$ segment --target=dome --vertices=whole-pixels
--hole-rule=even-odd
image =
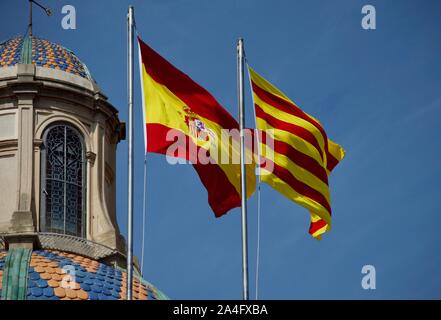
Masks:
[[[80,255],[54,250],[29,250],[18,248],[7,251],[0,251],[0,296],[2,300],[113,300],[126,300],[126,274],[124,270],[107,265]],[[165,295],[148,282],[139,277],[135,277],[133,283],[133,300],[157,300],[168,299]]]
[[[38,38],[33,36],[26,36],[25,38],[19,36],[0,43],[0,68],[12,66],[19,63],[24,64],[33,64],[40,67],[46,68],[57,69],[72,74],[76,75],[89,80],[93,80],[86,65],[80,61],[72,51],[60,45],[47,40]]]

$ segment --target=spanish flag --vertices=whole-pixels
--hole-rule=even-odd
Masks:
[[[265,165],[261,167],[261,180],[268,184],[288,198],[306,208],[310,211],[311,222],[309,232],[314,237],[320,240],[321,234],[331,229],[331,204],[328,183],[328,176],[335,166],[343,159],[345,152],[342,147],[330,140],[319,121],[301,110],[292,101],[273,85],[249,67],[249,72],[252,86],[257,128],[260,134],[260,146],[262,161]]]
[[[240,163],[235,163],[234,159],[239,159],[239,135],[233,135],[225,137],[225,130],[238,131],[239,126],[236,120],[215,100],[213,96],[189,77],[166,60],[146,44],[138,36],[141,80],[146,142],[146,152],[160,153],[171,157],[183,159],[191,163],[197,172],[208,193],[208,201],[216,217],[220,217],[231,209],[241,205],[240,178]],[[251,196],[255,189],[255,181],[254,166],[251,155],[247,155],[250,160],[247,166],[247,197]]]

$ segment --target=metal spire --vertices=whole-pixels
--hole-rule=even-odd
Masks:
[[[46,12],[47,15],[50,16],[52,15],[52,10],[48,7],[46,7],[34,0],[28,0],[29,2],[29,21],[28,28],[29,36],[32,36],[33,32],[32,31],[33,22],[32,15],[32,7],[33,3],[35,4]]]

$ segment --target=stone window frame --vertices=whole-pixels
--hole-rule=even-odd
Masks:
[[[80,129],[70,122],[68,121],[59,120],[50,123],[43,129],[42,138],[42,143],[40,147],[40,196],[39,229],[42,233],[47,231],[46,224],[46,195],[45,191],[46,187],[46,181],[47,171],[46,162],[47,153],[46,148],[47,135],[51,129],[60,125],[71,129],[80,140],[82,152],[82,197],[81,228],[80,235],[73,235],[82,238],[87,238],[87,188],[87,168],[88,164],[87,155],[87,147],[84,135]],[[66,211],[64,211],[64,221],[66,221]],[[64,232],[57,232],[61,234],[66,234],[65,229]]]

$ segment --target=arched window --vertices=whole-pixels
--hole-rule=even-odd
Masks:
[[[81,237],[85,237],[85,200],[86,196],[85,179],[85,149],[82,137],[78,131],[68,124],[62,123],[57,123],[47,128],[43,136],[43,143],[41,163],[41,202],[40,227],[41,231],[66,234]]]

